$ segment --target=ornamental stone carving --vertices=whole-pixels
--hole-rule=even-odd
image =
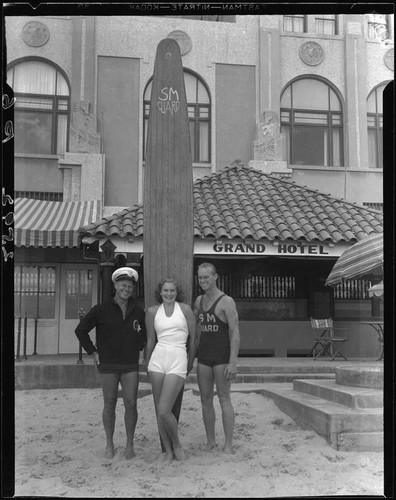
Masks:
[[[324,52],[322,48],[317,42],[310,41],[303,44],[300,49],[299,54],[300,52],[300,57],[305,64],[312,66],[318,65],[323,61],[324,57]]]
[[[70,127],[71,151],[75,152],[96,153],[100,153],[101,145],[101,139],[100,134],[96,132],[96,116],[88,111],[90,106],[88,101],[82,101],[75,105],[75,110],[72,117],[72,122]]]
[[[262,119],[257,122],[257,140],[254,141],[254,160],[266,160],[273,159],[278,155],[280,148],[281,135],[279,132],[279,118],[278,113],[271,111],[263,111]]]
[[[389,69],[392,71],[394,71],[394,49],[392,48],[387,51],[384,56],[384,62],[388,69]]]
[[[182,56],[190,52],[190,51],[192,47],[192,42],[188,34],[183,31],[179,30],[175,30],[168,34],[167,38],[175,39],[179,46],[180,50]]]
[[[22,33],[22,38],[25,43],[30,46],[34,47],[38,47],[42,46],[48,42],[50,34],[48,27],[44,24],[38,21],[30,21],[23,26]]]

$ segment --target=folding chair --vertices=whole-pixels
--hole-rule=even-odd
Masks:
[[[347,361],[347,359],[340,350],[341,344],[348,340],[346,334],[338,336],[335,335],[335,327],[332,318],[324,319],[317,319],[311,318],[311,324],[314,336],[314,344],[312,350],[313,359],[317,359],[320,356],[324,356],[327,354],[333,360],[338,356],[342,357],[343,359]],[[337,328],[337,331],[344,330],[344,329]]]

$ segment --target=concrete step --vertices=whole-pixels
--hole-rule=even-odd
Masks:
[[[301,365],[291,364],[290,365],[284,364],[280,364],[266,365],[266,361],[264,359],[261,365],[245,365],[238,362],[237,367],[237,373],[240,374],[294,374],[317,373],[323,374],[324,373],[335,374],[336,365],[311,364],[306,364],[302,363]],[[196,364],[195,364],[190,374],[197,374]],[[140,371],[146,371],[145,365],[140,365]]]
[[[15,390],[70,388],[91,388],[100,387],[100,375],[90,359],[90,363],[80,364],[63,364],[19,363],[15,364]],[[311,367],[290,366],[286,367],[281,365],[272,367],[252,366],[238,366],[238,373],[234,382],[236,384],[276,382],[290,382],[297,378],[304,378],[309,379],[324,378],[335,379],[335,368],[317,365],[311,372]],[[139,378],[142,383],[148,382],[145,364],[139,367]],[[196,366],[186,379],[188,383],[197,384]],[[323,371],[316,369],[321,367]],[[267,367],[267,371],[262,370]]]
[[[384,366],[374,365],[371,366],[366,364],[363,366],[353,366],[336,367],[335,371],[337,383],[343,385],[368,388],[383,389],[384,375]]]
[[[361,387],[354,387],[337,384],[335,380],[312,380],[300,379],[293,381],[293,390],[301,392],[311,395],[352,408],[383,408],[383,390]]]
[[[284,383],[263,384],[260,389],[260,393],[272,399],[281,410],[292,418],[299,424],[311,428],[324,437],[334,449],[346,451],[383,451],[383,408],[351,408],[319,397],[294,390],[292,384]]]
[[[303,373],[305,374],[297,373],[270,373],[266,374],[260,373],[251,373],[249,374],[237,374],[233,382],[234,384],[253,383],[282,382],[291,382],[297,378],[312,379],[326,379],[335,380],[335,373]],[[192,384],[197,384],[197,373],[190,373],[187,378],[186,382]],[[146,373],[140,372],[140,380],[143,382],[149,382],[148,377]]]

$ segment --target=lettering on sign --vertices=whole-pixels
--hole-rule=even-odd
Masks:
[[[261,243],[215,243],[212,248],[215,253],[258,254],[266,254],[266,246]],[[318,244],[306,244],[300,242],[296,244],[278,244],[276,254],[290,255],[294,254],[303,255],[329,255],[329,252],[326,251],[324,245]]]
[[[168,112],[171,114],[177,113],[179,109],[180,103],[178,91],[173,89],[172,87],[165,87],[161,89],[160,94],[158,98],[157,106],[159,110],[162,114],[167,114]]]
[[[265,253],[266,248],[264,244],[257,243],[247,244],[237,243],[239,244],[227,243],[221,244],[215,243],[213,247],[214,252],[219,253],[219,252],[232,253]]]

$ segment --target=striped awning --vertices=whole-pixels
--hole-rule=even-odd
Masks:
[[[81,241],[79,237],[79,228],[95,221],[101,218],[101,202],[98,200],[63,202],[38,200],[25,198],[16,198],[14,202],[14,244],[18,247],[62,247],[78,247]]]
[[[344,280],[357,279],[373,274],[383,275],[383,267],[384,263],[383,250],[383,233],[374,233],[361,240],[345,251],[338,259],[326,280],[325,285],[330,286],[335,286]]]

